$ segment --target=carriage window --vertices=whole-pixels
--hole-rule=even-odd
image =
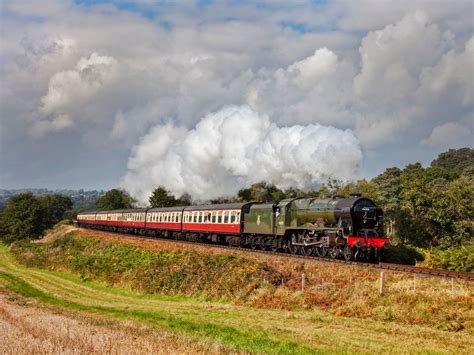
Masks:
[[[216,215],[214,211],[211,216],[211,219],[212,223],[216,223]]]
[[[240,221],[240,212],[237,212],[236,217],[236,223],[239,223]]]
[[[235,211],[231,211],[230,222],[230,223],[234,223],[236,218],[235,217]]]
[[[227,224],[228,222],[228,213],[229,213],[228,211],[224,211],[224,221],[222,222]]]
[[[193,222],[196,223],[197,221],[197,212],[193,212]]]
[[[217,213],[217,223],[222,223],[222,212],[220,211],[218,212]]]

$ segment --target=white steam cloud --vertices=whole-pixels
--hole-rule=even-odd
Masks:
[[[169,124],[157,126],[148,133],[133,150],[128,163],[129,172],[122,180],[122,186],[141,202],[146,204],[153,189],[160,185],[164,186],[177,196],[185,192],[189,193],[196,199],[204,200],[234,194],[241,188],[255,182],[265,180],[283,188],[291,186],[306,189],[326,180],[330,176],[341,178],[350,178],[357,170],[362,158],[362,152],[358,141],[350,130],[342,130],[318,124],[303,126],[280,127],[270,121],[266,115],[260,115],[247,106],[231,106],[206,116],[191,130]]]

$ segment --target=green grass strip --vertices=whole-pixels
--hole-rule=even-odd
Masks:
[[[44,292],[32,286],[20,278],[8,273],[0,271],[0,278],[9,290],[22,296],[35,299],[41,302],[57,307],[61,307],[79,311],[104,314],[122,318],[139,320],[166,330],[176,333],[187,334],[197,338],[203,338],[219,341],[236,349],[253,352],[274,353],[297,353],[301,354],[310,353],[319,353],[316,349],[309,348],[295,342],[287,341],[279,341],[271,339],[267,334],[239,330],[232,327],[210,323],[200,322],[193,322],[181,319],[170,314],[165,314],[157,312],[152,312],[136,310],[125,310],[99,306],[88,306],[55,297]]]

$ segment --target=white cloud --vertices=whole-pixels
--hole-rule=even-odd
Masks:
[[[422,144],[434,147],[462,146],[466,138],[470,138],[471,147],[473,143],[473,139],[472,133],[469,128],[455,122],[447,122],[447,123],[434,127],[430,135],[427,139],[422,140]]]
[[[468,1],[444,2],[409,1],[385,2],[361,0],[357,2],[341,1],[324,4],[283,2],[264,7],[249,3],[235,5],[217,2],[204,6],[187,2],[138,4],[136,13],[111,4],[79,5],[69,1],[54,2],[52,6],[38,6],[35,1],[8,1],[3,6],[2,26],[9,29],[1,36],[1,77],[2,131],[28,142],[21,150],[5,144],[8,150],[15,150],[19,155],[4,154],[3,159],[15,167],[15,161],[24,161],[35,144],[75,137],[83,144],[76,149],[96,147],[115,164],[106,173],[119,180],[128,157],[126,151],[157,127],[180,127],[187,132],[195,128],[201,118],[228,105],[248,105],[278,127],[321,125],[352,130],[365,151],[371,149],[376,152],[403,135],[407,144],[416,147],[427,132],[450,121],[468,127],[473,118],[472,41],[472,4]],[[48,166],[57,163],[44,154],[44,175],[48,175]],[[379,157],[380,170],[390,163]],[[24,136],[24,131],[36,134],[35,138]],[[402,160],[411,161],[412,156],[407,152]],[[122,155],[117,158],[117,146],[122,147]],[[142,16],[149,8],[151,16]]]
[[[44,134],[50,131],[58,131],[71,126],[74,124],[72,117],[85,103],[93,98],[113,80],[117,63],[115,59],[111,57],[98,55],[97,53],[93,53],[87,58],[83,57],[78,62],[73,70],[62,71],[53,75],[49,81],[47,94],[41,100],[41,105],[39,110],[43,117],[33,127],[34,134]]]
[[[177,195],[187,192],[196,198],[204,200],[234,194],[241,188],[262,180],[272,182],[280,187],[296,187],[306,189],[326,180],[330,176],[337,176],[341,178],[350,178],[356,173],[362,158],[362,153],[358,142],[350,130],[341,130],[317,124],[302,126],[280,127],[271,122],[267,116],[262,116],[245,106],[240,107],[232,106],[206,116],[192,130],[168,125],[154,127],[140,142],[134,149],[128,163],[129,171],[122,181],[122,185],[142,202],[146,203],[152,190],[162,184]]]

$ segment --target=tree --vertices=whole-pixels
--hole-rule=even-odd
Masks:
[[[274,202],[285,198],[284,192],[276,187],[275,185],[264,182],[253,183],[249,188],[240,189],[238,193],[238,196],[241,201],[247,201],[270,202]]]
[[[431,162],[431,167],[440,167],[456,173],[459,175],[464,174],[465,176],[465,171],[472,171],[474,164],[474,149],[470,148],[462,148],[460,149],[450,149],[446,152],[439,154],[437,158]]]
[[[9,199],[3,212],[0,217],[0,237],[2,241],[9,243],[17,240],[37,238],[43,232],[44,224],[43,222],[44,210],[40,201],[31,193],[23,193],[14,196]]]
[[[43,210],[43,219],[44,230],[54,225],[63,219],[63,217],[66,211],[71,209],[72,205],[72,201],[69,197],[58,194],[51,195],[47,195],[39,197],[38,199],[42,206]]]
[[[467,177],[461,176],[460,178],[447,184],[444,189],[434,189],[434,194],[433,205],[430,211],[430,217],[439,227],[439,243],[442,247],[447,248],[451,246],[458,246],[462,244],[472,242],[474,230],[472,221],[474,220],[474,208],[473,204],[474,198],[474,182]]]
[[[122,190],[118,189],[111,189],[104,195],[99,198],[96,203],[96,209],[103,211],[121,209],[125,209],[132,208],[135,201],[128,193]]]
[[[176,206],[178,202],[174,196],[167,190],[163,187],[159,185],[152,193],[152,194],[149,199],[150,206],[153,208],[162,207],[169,207]]]
[[[385,226],[387,234],[395,237],[397,225],[400,220],[400,204],[401,198],[400,196],[402,188],[401,183],[401,178],[402,172],[398,167],[393,167],[387,169],[381,174],[371,180],[377,189],[378,195],[377,201],[379,205],[384,211]]]

